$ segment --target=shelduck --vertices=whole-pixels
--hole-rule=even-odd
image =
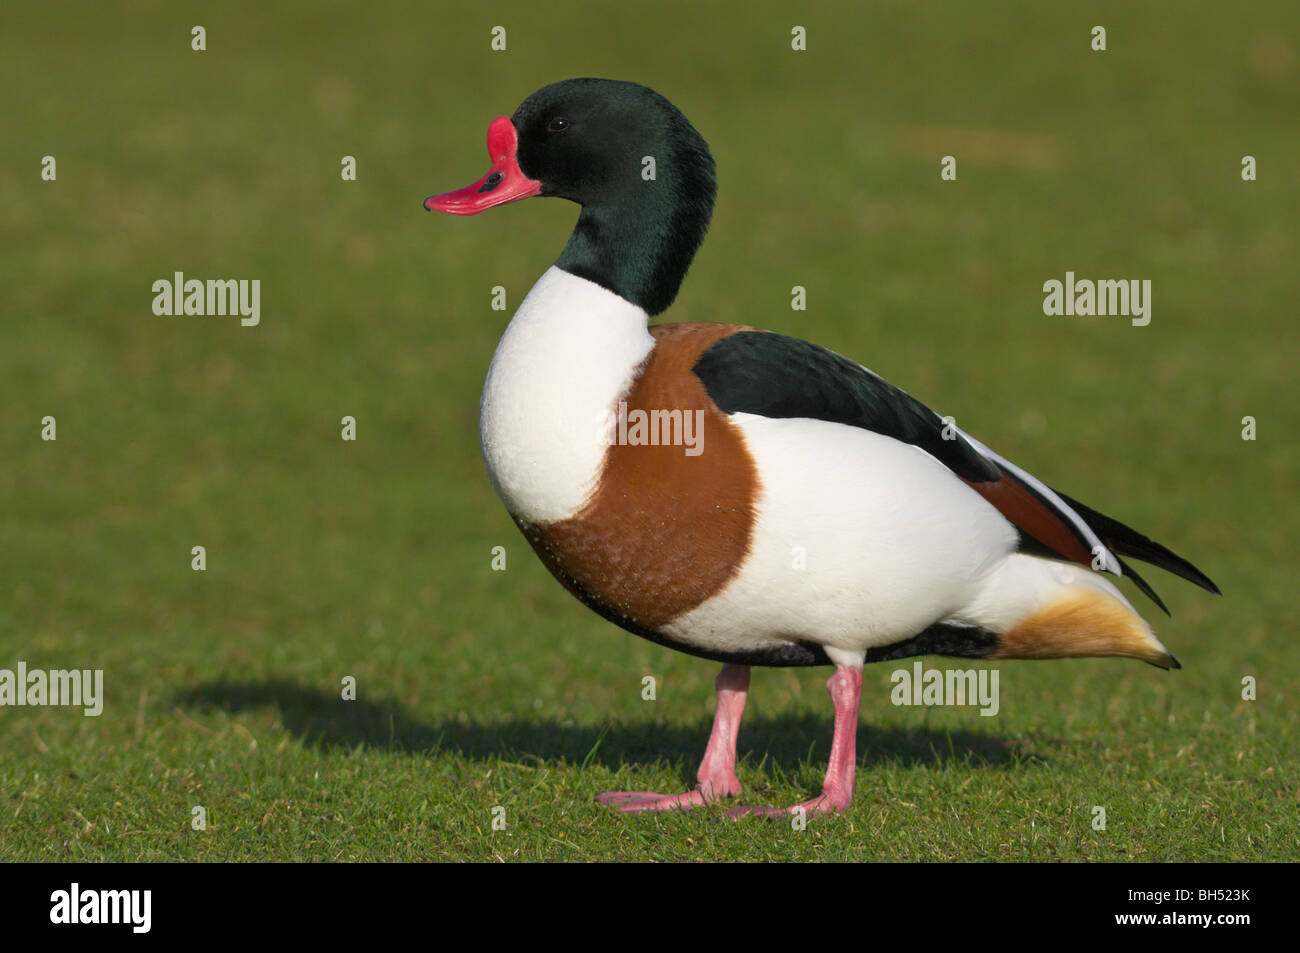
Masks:
[[[597,798],[624,811],[683,809],[741,793],[734,754],[752,666],[834,666],[829,683],[835,730],[822,794],[791,808],[741,807],[732,814],[840,811],[851,805],[863,664],[928,654],[981,659],[1040,659],[1122,655],[1172,670],[1178,663],[1107,575],[1128,577],[1163,610],[1160,599],[1123,556],[1156,565],[1217,594],[1211,579],[1159,543],[1049,487],[860,364],[814,344],[750,327],[711,323],[646,324],[671,305],[709,225],[716,192],[714,160],[703,138],[672,104],[648,87],[585,77],[546,86],[488,126],[489,173],[466,188],[429,197],[424,207],[463,216],[533,196],[563,197],[582,206],[574,229],[557,261],[538,280],[509,323],[490,364],[481,403],[480,436],[490,480],[540,560],[571,593],[610,622],[657,643],[721,663],[714,721],[695,789],[687,793],[609,792]]]

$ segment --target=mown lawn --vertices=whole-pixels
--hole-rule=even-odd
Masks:
[[[797,16],[780,4],[502,5],[454,12],[416,1],[313,6],[235,3],[200,11],[146,0],[104,5],[10,5],[0,28],[0,667],[103,669],[107,702],[98,719],[67,708],[0,708],[0,858],[15,860],[1296,860],[1300,857],[1295,573],[1300,261],[1300,12],[1284,0],[1231,14],[1178,3],[801,5]],[[1174,547],[1220,583],[1221,601],[1153,569],[1149,574],[1175,615],[1149,615],[1185,668],[1172,674],[1118,659],[1001,665],[1001,710],[893,707],[889,664],[867,669],[854,810],[807,825],[723,821],[724,810],[625,818],[591,802],[598,790],[688,787],[708,732],[714,666],[627,636],[578,605],[538,565],[487,484],[477,444],[478,390],[507,315],[490,309],[492,287],[505,286],[511,310],[560,250],[576,212],[567,202],[529,202],[465,220],[423,214],[419,201],[483,174],[485,126],[542,84],[580,74],[634,79],[679,104],[713,146],[722,182],[713,229],[668,319],[746,322],[814,340],[866,363],[1050,483]],[[831,736],[824,670],[757,670],[741,735],[741,780],[758,802],[800,801],[819,787]],[[175,273],[261,280],[261,322],[152,314],[152,282]],[[1077,276],[1152,280],[1152,322],[1044,316],[1042,282]],[[940,181],[941,156],[957,157],[957,181]],[[1090,50],[1092,25],[1107,26],[1107,51]],[[790,51],[793,25],[807,27],[807,52]],[[490,50],[492,26],[507,27],[507,52]],[[1257,157],[1258,181],[1241,181],[1242,156]],[[792,286],[807,287],[808,310],[790,310]],[[357,181],[340,179],[342,156],[357,157]],[[207,51],[190,50],[194,24],[206,26]],[[343,416],[356,417],[357,440],[339,439]],[[43,156],[56,157],[57,180],[41,181]],[[641,700],[643,676],[657,678],[657,700]],[[195,545],[206,547],[207,571],[190,569]],[[57,420],[57,441],[40,439],[45,416]],[[356,678],[357,700],[340,699],[344,677]]]

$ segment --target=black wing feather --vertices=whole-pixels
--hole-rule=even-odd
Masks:
[[[1002,480],[1005,471],[947,425],[937,414],[897,387],[853,361],[817,345],[773,332],[741,331],[717,341],[700,356],[693,368],[714,403],[727,414],[742,412],[774,418],[814,418],[863,428],[920,447],[950,468],[956,475],[973,484]],[[1190,562],[1122,523],[1053,490],[1116,556],[1123,573],[1167,615],[1169,611],[1149,584],[1119,555],[1127,555],[1164,569],[1220,596],[1219,588]],[[1046,556],[1066,558],[1020,530],[1023,549]]]
[[[1166,570],[1216,595],[1223,595],[1216,584],[1187,560],[1132,528],[1077,501],[1058,490],[1053,491],[1072,507],[1109,547],[1118,554],[1126,555]],[[1139,587],[1163,608],[1165,608],[1144,583],[1138,583]],[[1125,565],[1126,574],[1131,573],[1136,584],[1138,577]]]
[[[717,406],[728,414],[742,412],[774,418],[812,418],[860,427],[922,448],[950,468],[955,474],[973,483],[1000,479],[1001,470],[925,405],[860,365],[818,345],[771,332],[741,331],[717,341],[700,356],[693,369]]]

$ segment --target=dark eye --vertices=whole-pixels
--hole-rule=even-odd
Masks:
[[[551,120],[547,127],[548,131],[553,132],[559,132],[563,131],[569,127],[569,121],[562,117],[556,117]]]

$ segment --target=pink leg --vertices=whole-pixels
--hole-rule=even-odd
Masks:
[[[735,774],[735,756],[739,725],[744,708],[750,679],[750,668],[726,663],[715,680],[717,703],[712,731],[697,775],[698,785],[694,790],[683,794],[659,794],[651,792],[607,792],[597,795],[596,800],[600,803],[616,807],[625,812],[656,811],[693,808],[725,797],[741,794],[742,788]]]
[[[831,753],[821,796],[787,808],[747,806],[738,807],[729,812],[730,817],[753,815],[771,817],[786,816],[801,808],[809,814],[841,811],[848,808],[852,800],[856,762],[855,738],[859,713],[862,678],[862,668],[851,666],[837,666],[827,685],[834,707],[834,729]]]

